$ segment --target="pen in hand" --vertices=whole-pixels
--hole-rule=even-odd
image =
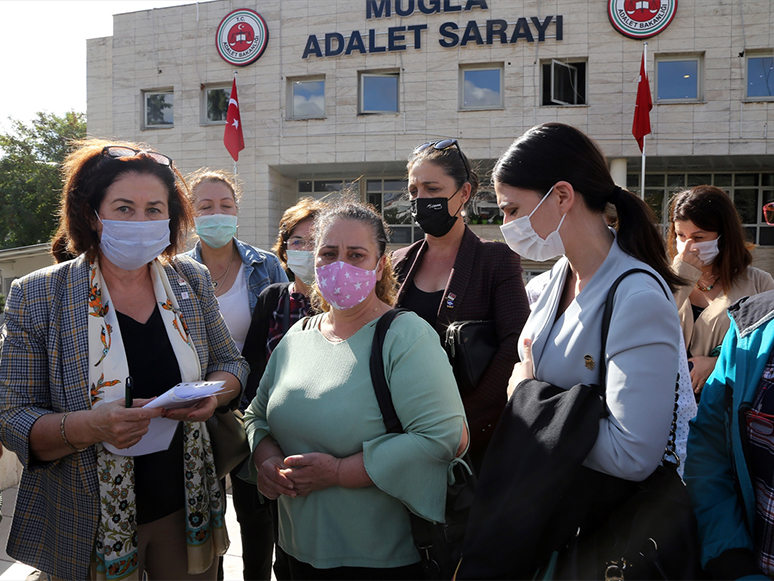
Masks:
[[[132,390],[133,386],[132,377],[128,376],[125,381],[125,408],[131,408],[133,405],[133,399]]]

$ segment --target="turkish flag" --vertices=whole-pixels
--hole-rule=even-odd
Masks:
[[[632,133],[638,143],[640,150],[643,151],[643,144],[644,136],[651,133],[650,117],[649,114],[652,109],[652,102],[647,74],[645,68],[645,55],[643,51],[634,115],[633,120]]]
[[[227,120],[223,140],[226,148],[234,160],[238,162],[238,156],[240,151],[245,148],[241,120],[237,94],[236,80],[234,78],[232,86],[227,113]]]

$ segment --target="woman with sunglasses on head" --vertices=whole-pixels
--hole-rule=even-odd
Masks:
[[[377,322],[392,309],[396,284],[387,254],[387,225],[372,207],[345,200],[322,210],[315,221],[315,285],[312,300],[319,313],[290,328],[273,351],[255,397],[244,416],[259,489],[265,497],[279,500],[279,545],[287,557],[291,579],[419,579],[423,577],[419,554],[413,542],[408,509],[427,520],[443,521],[449,465],[466,449],[468,440],[463,409],[448,362],[432,329],[413,312],[397,315],[383,338],[383,372],[402,431],[388,434],[374,389],[369,363]]]
[[[465,205],[476,194],[479,184],[478,177],[456,140],[447,139],[424,144],[416,148],[408,160],[408,186],[412,207],[412,215],[425,233],[424,239],[393,253],[394,268],[400,285],[396,306],[414,311],[434,327],[443,342],[447,327],[454,321],[477,320],[494,321],[499,348],[475,390],[462,396],[471,430],[470,457],[475,467],[479,466],[494,428],[506,403],[506,387],[514,364],[518,361],[517,344],[518,336],[530,312],[523,282],[520,260],[505,244],[482,240],[466,226],[462,215]]]
[[[277,282],[266,287],[258,297],[242,351],[250,366],[250,372],[240,406],[244,411],[255,396],[269,358],[282,338],[293,324],[310,313],[311,305],[309,296],[314,279],[314,249],[313,226],[317,215],[325,207],[324,203],[306,196],[285,211],[280,221],[278,238],[273,248],[282,265],[295,279],[291,282]],[[244,579],[271,579],[272,551],[276,541],[277,523],[276,502],[260,499],[256,486],[239,478],[242,464],[232,471],[232,496],[241,531],[244,568]],[[274,569],[276,578],[282,580],[290,579],[284,552],[276,551]]]
[[[504,214],[503,237],[513,251],[530,260],[543,261],[557,257],[548,285],[535,304],[519,340],[521,362],[515,365],[508,389],[509,396],[525,380],[534,379],[567,390],[576,385],[599,383],[599,366],[605,366],[605,396],[609,415],[598,420],[599,432],[577,480],[544,483],[555,495],[526,499],[534,507],[541,497],[541,519],[526,523],[515,508],[522,499],[482,498],[475,514],[486,515],[486,524],[470,512],[475,534],[469,529],[459,578],[531,578],[541,564],[580,530],[586,532],[593,521],[600,522],[661,464],[675,407],[679,359],[679,320],[671,291],[683,282],[669,267],[663,241],[651,211],[641,199],[613,183],[603,152],[582,132],[565,124],[547,123],[532,128],[514,142],[495,164],[493,176],[498,205]],[[523,455],[539,460],[544,449],[541,433],[533,433],[535,450],[507,449],[507,439],[500,438],[500,430],[517,429],[504,417],[495,436],[499,447],[485,461],[479,483],[485,490],[493,483],[529,478],[518,466]],[[621,274],[636,267],[653,274],[635,273],[624,278],[616,290],[605,353],[601,353],[603,309],[609,289]],[[607,203],[616,206],[617,229],[609,228],[604,213]]]
[[[237,405],[248,371],[220,314],[207,271],[192,259],[176,256],[193,218],[182,177],[167,156],[131,144],[86,140],[64,160],[60,226],[52,245],[56,257],[76,257],[14,281],[7,300],[5,336],[0,354],[0,440],[18,455],[24,466],[7,553],[58,579],[142,579],[215,579],[217,558],[229,546],[223,519],[225,496],[217,481],[205,422],[218,406]],[[167,409],[141,407],[178,383],[202,380],[224,381],[224,391],[181,408]],[[133,447],[143,438],[143,449]]]
[[[727,194],[717,187],[704,185],[694,187],[676,194],[670,204],[670,225],[668,237],[668,249],[673,261],[671,268],[689,284],[679,287],[675,295],[690,363],[692,386],[698,400],[705,382],[715,367],[723,339],[729,328],[728,307],[742,297],[774,289],[774,280],[771,275],[752,266],[751,244],[747,243],[741,220],[733,203]]]

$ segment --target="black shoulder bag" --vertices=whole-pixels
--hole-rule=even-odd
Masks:
[[[427,579],[451,579],[458,565],[468,516],[473,500],[475,488],[475,476],[461,463],[457,463],[454,468],[454,484],[447,486],[446,508],[444,524],[431,522],[408,511],[414,543],[420,554],[421,562]],[[383,315],[377,323],[369,363],[372,382],[387,433],[403,433],[404,431],[393,404],[389,387],[384,374],[383,347],[386,333],[395,317],[406,309],[394,309]]]
[[[603,315],[600,366],[598,384],[578,384],[567,390],[536,380],[526,380],[517,387],[508,403],[485,456],[466,535],[458,579],[544,578],[599,579],[610,577],[637,579],[693,579],[700,576],[695,518],[684,486],[673,466],[665,462],[644,483],[629,482],[581,466],[597,439],[600,419],[609,415],[605,401],[606,345],[616,288],[626,276],[638,272],[657,277],[645,269],[632,269],[622,274],[609,289]],[[676,406],[666,456],[673,455]],[[666,512],[672,517],[661,520]]]
[[[461,396],[472,392],[477,388],[481,378],[499,349],[500,344],[494,321],[477,320],[454,321],[447,328],[444,339],[444,346],[454,373]]]

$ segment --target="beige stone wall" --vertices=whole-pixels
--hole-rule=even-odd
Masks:
[[[489,0],[487,10],[396,17],[366,20],[366,0],[269,0],[239,4],[223,0],[116,15],[113,38],[89,40],[89,132],[146,142],[173,157],[185,172],[203,165],[232,169],[233,163],[222,144],[223,125],[201,125],[202,85],[231,82],[234,69],[220,58],[215,49],[215,31],[222,18],[236,7],[254,8],[263,16],[271,33],[264,56],[250,66],[238,68],[238,85],[246,146],[237,168],[245,184],[239,235],[265,248],[272,242],[280,212],[294,200],[293,179],[288,180],[288,166],[310,165],[304,177],[341,176],[348,164],[361,163],[378,172],[379,164],[403,160],[417,143],[442,136],[458,137],[467,154],[482,161],[497,158],[515,137],[537,122],[558,121],[574,124],[598,140],[609,157],[638,157],[639,151],[630,131],[643,43],[622,37],[609,24],[604,2],[515,0]],[[774,120],[774,103],[744,102],[744,59],[737,55],[742,51],[774,47],[774,3],[764,0],[680,0],[677,15],[668,30],[649,40],[648,66],[653,84],[654,57],[659,54],[687,53],[704,54],[705,99],[703,103],[653,106],[649,155],[774,155],[774,139],[764,136]],[[443,48],[438,43],[440,24],[453,20],[463,29],[469,20],[476,20],[484,31],[487,19],[505,19],[512,25],[520,17],[541,16],[562,14],[564,40],[554,40],[555,25],[549,25],[547,42],[504,44]],[[406,51],[359,55],[301,59],[309,34],[316,34],[322,43],[325,33],[377,30],[378,44],[386,44],[388,27],[427,24],[419,51],[406,36]],[[539,107],[540,63],[545,58],[588,57],[588,106]],[[468,63],[503,63],[505,108],[487,111],[458,111],[459,65]],[[358,115],[358,71],[400,70],[400,114]],[[325,119],[287,120],[287,78],[324,74],[326,82]],[[174,89],[175,125],[168,129],[142,130],[142,90]]]

